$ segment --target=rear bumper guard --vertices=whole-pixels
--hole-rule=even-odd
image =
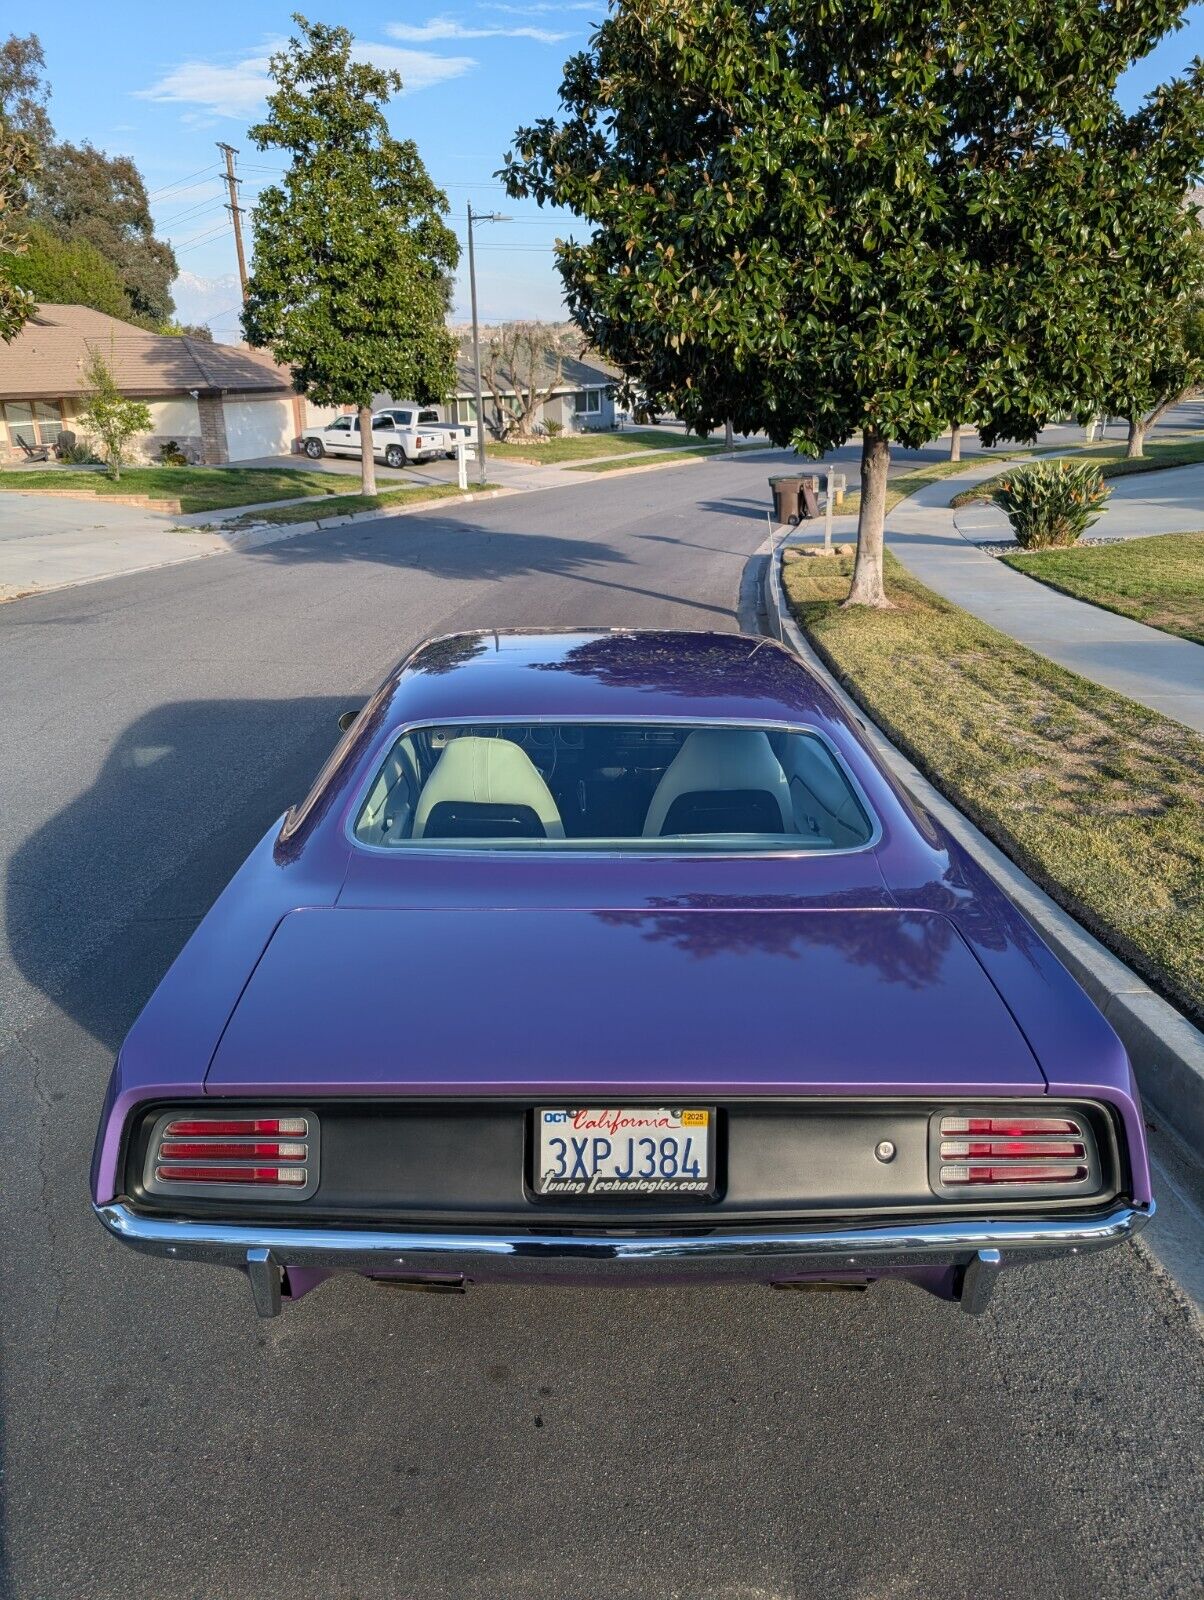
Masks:
[[[631,1286],[638,1282],[738,1279],[780,1282],[825,1273],[918,1273],[940,1267],[956,1269],[958,1294],[964,1309],[976,1315],[988,1305],[996,1276],[1003,1266],[1102,1249],[1121,1243],[1145,1224],[1155,1208],[1124,1204],[1094,1218],[951,1221],[838,1229],[718,1230],[691,1234],[573,1233],[394,1231],[239,1224],[150,1217],[117,1202],[93,1208],[107,1230],[128,1246],[151,1255],[234,1267],[247,1273],[260,1316],[278,1314],[288,1269],[350,1272],[398,1277],[432,1275],[497,1282],[577,1282]]]

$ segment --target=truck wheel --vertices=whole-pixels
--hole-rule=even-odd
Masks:
[[[304,453],[311,459],[320,459],[324,454],[324,447],[321,440],[315,438],[305,439],[303,446]]]
[[[403,467],[406,463],[406,457],[403,449],[400,445],[394,444],[386,447],[385,454],[385,462],[388,467],[395,470]]]

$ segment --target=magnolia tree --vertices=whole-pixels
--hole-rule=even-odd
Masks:
[[[258,148],[284,150],[291,162],[282,184],[262,191],[253,217],[254,263],[242,321],[250,344],[267,347],[290,369],[297,389],[321,405],[355,405],[362,439],[370,439],[372,397],[382,392],[428,404],[442,399],[452,388],[456,345],[445,324],[459,244],[443,221],[447,200],[430,179],[413,143],[392,138],[382,108],[401,87],[401,77],[353,58],[353,38],[347,29],[311,23],[297,15],[298,36],[270,59],[276,90],[269,98],[267,119],[248,131]],[[370,447],[362,450],[362,490],[375,493],[375,464]]]
[[[27,237],[19,219],[27,185],[39,165],[33,141],[28,136],[13,130],[0,119],[0,340],[11,341],[23,326],[34,307],[34,296],[16,281],[15,269],[27,246]]]
[[[1200,73],[1151,95],[1137,115],[1125,117],[1113,95],[1118,76],[1180,20],[1184,0],[1153,0],[1128,8],[1092,0],[1005,1],[969,8],[955,0],[884,0],[861,8],[785,0],[617,0],[585,50],[567,62],[561,92],[563,116],[520,129],[503,173],[511,195],[569,207],[587,224],[587,237],[558,245],[558,262],[571,312],[595,346],[622,367],[652,404],[675,409],[697,430],[731,419],[814,457],[860,432],[862,493],[851,603],[883,606],[883,520],[891,444],[919,447],[953,424],[972,417],[986,439],[1031,439],[1047,419],[1101,395],[1114,361],[1109,322],[1160,269],[1147,250],[1127,264],[1128,207],[1148,216],[1144,193],[1179,199],[1202,162]]]

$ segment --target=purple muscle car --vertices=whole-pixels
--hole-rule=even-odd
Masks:
[[[885,772],[821,683],[777,644],[724,633],[581,631],[461,634],[422,645],[354,717],[308,797],[262,840],[184,948],[121,1047],[102,1115],[91,1178],[96,1212],[114,1236],[141,1251],[242,1269],[265,1316],[340,1270],[432,1291],[502,1280],[623,1284],[744,1278],[787,1288],[854,1288],[893,1275],[980,1312],[1002,1265],[1104,1247],[1128,1237],[1153,1211],[1140,1109],[1129,1061],[1110,1027],[1009,901]]]

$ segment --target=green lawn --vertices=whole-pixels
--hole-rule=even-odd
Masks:
[[[1002,557],[1010,566],[1062,592],[1204,645],[1204,532],[1189,532],[1118,541],[1105,545],[1009,553]]]
[[[541,464],[560,464],[605,456],[654,450],[673,450],[677,442],[674,433],[649,429],[633,429],[621,431],[575,434],[562,434],[541,444],[486,442],[486,459],[508,460]],[[711,442],[721,448],[722,438]]]
[[[1123,444],[1093,445],[1063,450],[1044,459],[1064,459],[1097,463],[1105,479],[1204,462],[1204,439],[1195,438],[1184,441],[1147,442],[1144,456],[1132,459],[1125,457]],[[976,501],[989,501],[999,478],[994,476],[956,494],[950,501],[951,507],[957,508]]]
[[[837,557],[787,561],[784,586],[795,617],[842,682],[926,774],[1044,888],[1174,1002],[1204,1019],[1204,740],[1180,725],[1063,669],[936,596],[907,574],[888,552],[886,581],[896,610],[842,609],[852,559]]]
[[[468,491],[461,491],[456,484],[450,484],[408,487],[367,496],[360,494],[336,495],[317,504],[311,502],[248,513],[225,524],[227,528],[238,529],[257,524],[281,525],[299,522],[304,522],[404,505],[444,499],[462,494],[497,490],[498,484],[470,484]]]
[[[116,483],[101,472],[66,469],[40,470],[0,470],[0,491],[52,493],[67,490],[88,490],[100,495],[141,495],[179,501],[181,514],[310,495],[341,495],[348,481],[345,475],[313,470],[282,468],[125,467]],[[398,483],[398,479],[377,479],[384,484]]]

